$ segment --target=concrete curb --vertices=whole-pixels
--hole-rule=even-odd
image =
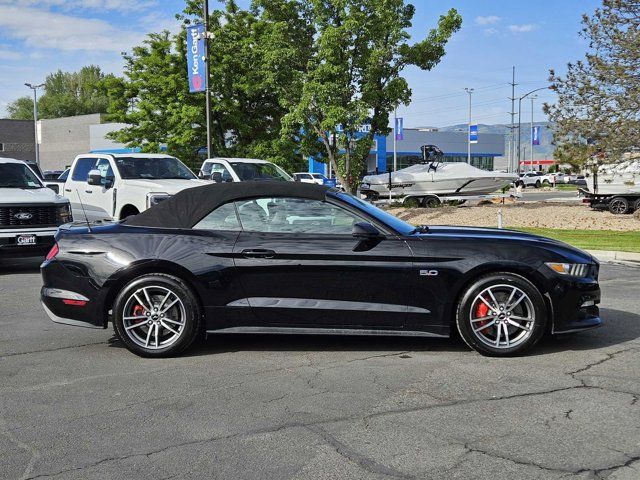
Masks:
[[[592,255],[600,261],[605,262],[627,262],[640,266],[640,253],[617,251],[595,250],[586,251]]]

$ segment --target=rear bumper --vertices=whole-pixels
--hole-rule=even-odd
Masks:
[[[87,276],[81,274],[85,272],[78,272],[67,269],[59,261],[44,261],[41,267],[43,286],[41,290],[41,302],[46,312],[52,321],[63,324],[93,328],[107,328],[107,323],[103,308],[103,303],[99,287]],[[82,300],[82,302],[72,302],[75,300]]]
[[[43,308],[51,320],[56,323],[61,324],[84,327],[86,328],[103,329],[104,327],[91,324],[84,321],[66,318],[61,317],[53,313],[47,306],[44,301],[41,301]]]

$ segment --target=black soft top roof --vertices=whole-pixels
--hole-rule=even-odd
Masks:
[[[191,228],[215,208],[231,201],[249,198],[266,197],[297,197],[323,201],[330,187],[306,183],[283,181],[247,181],[245,182],[213,183],[209,185],[186,189],[181,191],[167,200],[134,216],[129,217],[122,222],[126,225],[165,228]]]

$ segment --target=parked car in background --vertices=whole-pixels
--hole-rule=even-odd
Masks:
[[[236,158],[226,158],[219,157],[208,159],[203,162],[198,174],[199,178],[203,179],[212,180],[217,183],[226,182],[257,181],[262,180],[293,181],[293,178],[280,167],[270,162],[258,159]]]
[[[59,226],[72,221],[71,209],[68,199],[64,198],[45,186],[30,166],[24,161],[5,158],[0,158],[0,258],[22,256],[39,256],[44,257],[54,244],[54,236]]]
[[[189,168],[176,158],[162,154],[125,153],[123,154],[84,154],[76,157],[65,181],[63,194],[70,199],[74,218],[91,221],[103,219],[122,219],[140,212],[169,198],[174,194],[182,190],[207,183],[198,179]]]
[[[540,188],[546,184],[547,185],[551,184],[552,182],[551,176],[542,172],[536,172],[532,171],[530,172],[525,172],[520,174],[518,179],[514,182],[516,186]]]
[[[52,180],[57,180],[59,177],[63,172],[63,170],[46,170],[44,171],[43,172],[43,180],[49,181]]]
[[[322,174],[316,173],[303,172],[299,172],[293,174],[294,179],[303,183],[314,183],[320,185],[324,185],[328,178]]]
[[[67,169],[61,172],[56,178],[43,181],[46,186],[51,189],[57,193],[62,193],[64,183],[65,183],[69,173],[69,167]]]

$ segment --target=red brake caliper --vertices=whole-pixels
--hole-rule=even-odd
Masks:
[[[143,316],[144,314],[144,308],[140,305],[136,305],[133,310],[133,315],[134,317]],[[136,323],[142,323],[146,321],[145,319],[141,319],[140,321],[136,321]]]
[[[488,312],[489,312],[489,308],[484,302],[480,302],[477,306],[475,312],[476,319],[477,318],[481,318],[487,316]],[[480,326],[481,327],[487,324],[489,322],[486,320],[482,320],[484,321],[477,322]],[[482,333],[486,333],[485,330],[481,330]]]

